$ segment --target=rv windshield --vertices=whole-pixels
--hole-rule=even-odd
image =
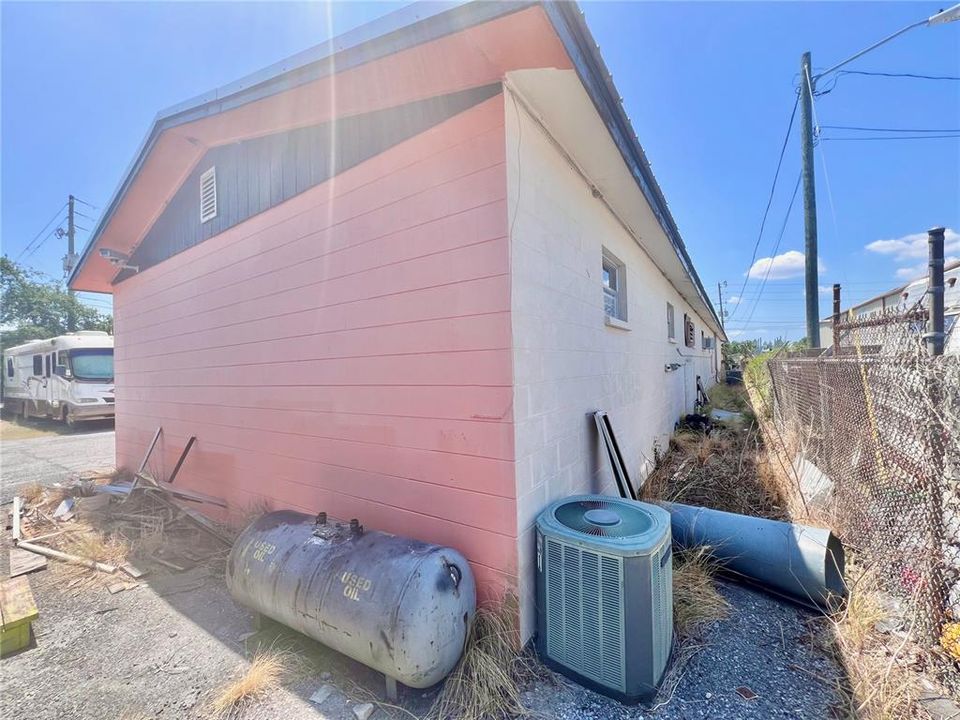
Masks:
[[[113,355],[113,348],[93,348],[89,349],[75,349],[70,352],[72,371],[75,378],[81,380],[112,381],[114,376]]]

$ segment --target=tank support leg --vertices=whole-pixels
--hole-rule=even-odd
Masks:
[[[396,679],[385,675],[386,691],[386,696],[389,701],[394,702],[398,701],[398,692]]]

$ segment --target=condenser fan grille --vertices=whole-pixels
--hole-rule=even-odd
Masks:
[[[655,523],[648,513],[642,509],[621,503],[608,502],[603,500],[582,500],[565,503],[555,509],[555,519],[569,529],[588,535],[612,538],[625,538],[649,532],[653,528]]]

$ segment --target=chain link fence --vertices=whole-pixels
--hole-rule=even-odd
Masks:
[[[837,325],[837,345],[822,352],[778,356],[769,361],[769,433],[791,459],[804,503],[826,518],[877,576],[890,594],[899,598],[916,635],[934,643],[945,621],[960,619],[960,498],[958,486],[960,455],[960,357],[951,354],[930,358],[922,344],[927,311],[916,308],[906,312],[885,313]]]

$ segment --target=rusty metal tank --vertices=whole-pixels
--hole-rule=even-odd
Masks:
[[[383,673],[388,678],[415,688],[426,688],[442,680],[455,666],[461,656],[476,607],[476,586],[467,560],[455,550],[381,532],[365,530],[356,520],[346,522],[284,510],[268,513],[247,527],[233,545],[227,563],[226,581],[233,597],[240,603]]]

